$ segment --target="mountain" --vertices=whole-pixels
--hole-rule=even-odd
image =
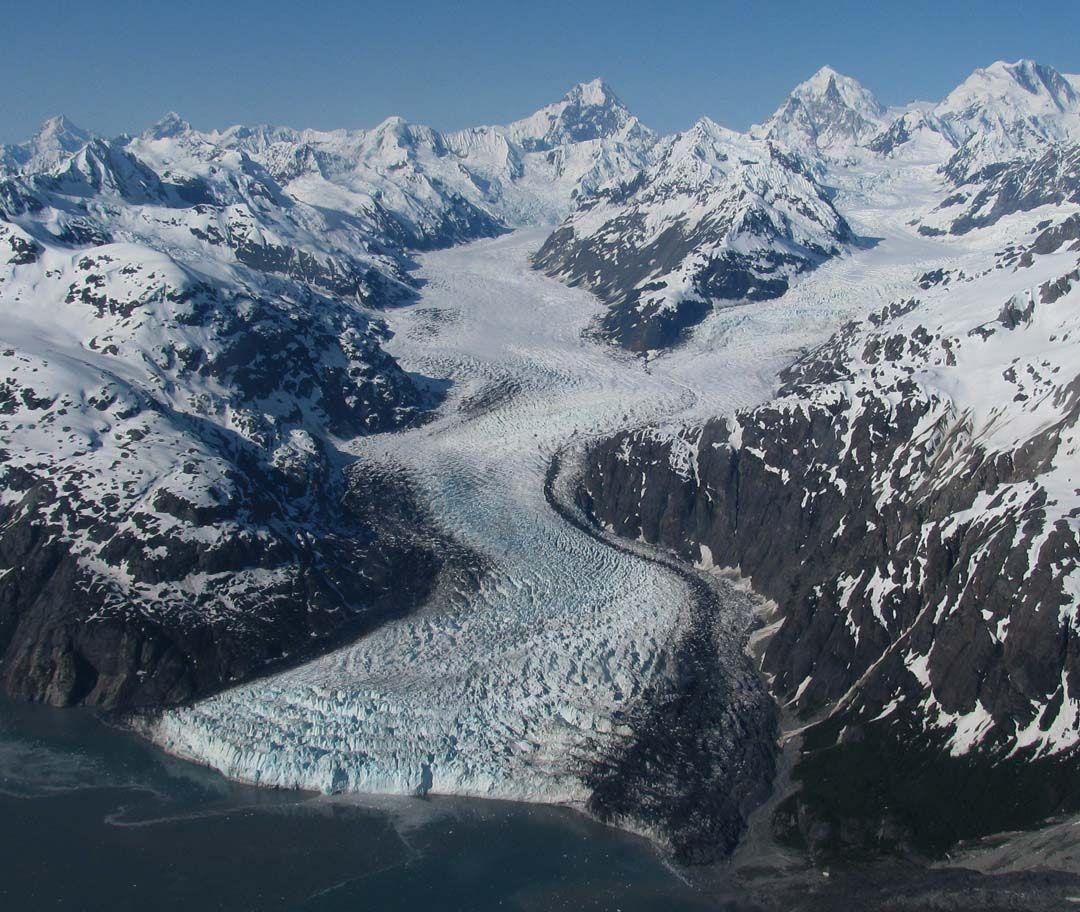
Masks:
[[[854,240],[850,228],[829,202],[826,192],[803,169],[798,159],[777,150],[771,143],[757,142],[702,119],[689,131],[663,143],[654,163],[626,181],[608,185],[586,200],[550,236],[535,257],[535,264],[550,274],[589,288],[610,306],[598,329],[603,337],[637,352],[670,347],[690,327],[701,321],[712,307],[778,297],[786,291],[792,278],[835,255]]]
[[[656,139],[600,80],[574,87],[561,101],[507,126],[485,126],[445,134],[392,117],[370,131],[294,131],[285,129],[236,127],[206,137],[211,144],[242,150],[266,167],[297,199],[343,209],[377,206],[392,212],[402,228],[406,242],[414,248],[443,246],[476,237],[491,236],[520,225],[556,221],[565,215],[574,200],[607,180],[625,175],[644,164]]]
[[[855,80],[825,65],[807,80],[796,87],[771,118],[751,130],[751,134],[795,149],[810,148],[828,152],[868,141],[879,133],[886,121],[886,110],[868,90]]]
[[[883,154],[903,154],[905,147],[935,141],[948,150],[948,160],[942,163],[943,171],[955,185],[976,184],[988,179],[1010,162],[1040,157],[1047,145],[1080,140],[1080,78],[1061,74],[1052,67],[1025,59],[1012,63],[1000,61],[977,70],[936,105],[919,105],[899,115],[868,143],[870,149]]]
[[[45,121],[31,140],[20,145],[0,147],[0,174],[17,172],[21,170],[32,171],[46,170],[58,164],[67,156],[76,152],[92,139],[92,135],[75,125],[62,114]]]
[[[506,132],[525,152],[545,152],[574,143],[603,140],[635,133],[645,138],[650,134],[621,102],[610,87],[600,78],[576,85],[558,102],[540,109],[532,115],[509,125]]]
[[[923,276],[918,296],[899,300],[846,327],[786,370],[774,401],[676,434],[650,429],[627,432],[592,448],[579,497],[596,521],[630,539],[657,543],[702,566],[734,566],[775,604],[759,664],[778,700],[795,718],[798,792],[777,809],[773,823],[789,841],[815,852],[866,850],[942,852],[957,840],[1032,825],[1056,813],[1080,810],[1075,771],[1080,753],[1080,633],[1076,581],[1080,573],[1078,357],[1080,286],[1080,214],[1074,213],[997,258],[997,267],[976,275],[954,270]]]
[[[959,149],[945,169],[957,183],[971,181],[989,168],[1008,160],[1040,153],[1047,142],[1080,141],[1080,93],[1070,80],[1050,67],[1026,59],[1013,63],[998,62],[984,69],[978,69],[933,110],[945,133]]]
[[[0,581],[0,646],[7,692],[59,704],[157,705],[188,700],[281,662],[309,655],[405,610],[425,592],[441,562],[422,531],[426,522],[404,479],[350,465],[343,440],[415,424],[434,402],[423,381],[404,372],[381,348],[386,332],[371,309],[398,303],[414,293],[400,254],[373,250],[378,225],[361,214],[328,214],[290,198],[263,168],[243,154],[208,146],[185,130],[156,130],[138,140],[88,140],[74,152],[58,152],[55,164],[30,173],[43,159],[27,159],[25,174],[0,182],[0,470],[0,561],[7,570]],[[408,564],[411,580],[403,589],[396,570]]]

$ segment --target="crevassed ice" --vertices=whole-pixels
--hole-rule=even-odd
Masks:
[[[664,568],[605,546],[564,523],[543,501],[543,479],[552,452],[569,443],[651,422],[701,419],[760,402],[770,394],[776,372],[799,347],[817,341],[851,310],[868,308],[911,280],[911,248],[882,245],[861,257],[828,263],[781,300],[714,314],[686,347],[646,362],[582,339],[582,331],[601,310],[595,298],[531,271],[527,256],[543,242],[543,232],[524,230],[505,237],[423,256],[424,301],[389,315],[396,337],[386,346],[408,370],[454,381],[453,390],[437,421],[407,433],[371,438],[356,446],[359,457],[404,465],[413,472],[446,529],[487,557],[493,568],[476,592],[442,587],[421,611],[302,667],[245,685],[190,707],[165,713],[150,734],[166,748],[247,781],[289,787],[395,793],[422,791],[575,803],[587,795],[580,776],[595,752],[622,733],[613,716],[641,695],[677,630],[687,593],[682,579]],[[484,402],[484,408],[458,409],[462,401]]]

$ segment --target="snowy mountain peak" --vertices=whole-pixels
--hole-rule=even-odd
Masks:
[[[755,134],[796,147],[811,146],[822,150],[863,141],[876,133],[882,125],[885,109],[872,94],[856,80],[840,73],[828,66],[824,66],[807,80],[799,84],[766,123],[754,128]]]
[[[1060,110],[1064,111],[1076,105],[1080,99],[1080,95],[1070,82],[1054,68],[1029,59],[1022,59],[1014,63],[999,61],[987,68],[987,72],[996,76],[1000,74],[1009,77],[1018,85],[1033,96],[1047,95]]]
[[[151,139],[163,139],[175,137],[191,131],[191,125],[175,112],[170,111],[144,133],[144,138]]]
[[[853,101],[860,99],[869,99],[871,104],[876,104],[876,99],[856,80],[841,73],[829,65],[825,65],[820,68],[808,79],[798,85],[792,94],[802,97],[822,97],[831,92],[839,92]]]
[[[0,147],[0,173],[32,172],[52,169],[63,162],[93,139],[93,135],[74,124],[65,115],[57,115],[45,121],[29,141],[18,145]]]
[[[564,101],[590,106],[615,106],[622,107],[621,103],[611,88],[603,79],[598,77],[590,81],[577,84],[564,96]]]
[[[746,136],[723,126],[707,117],[702,117],[687,131],[674,137],[671,142],[671,151],[668,157],[669,161],[690,157],[701,160],[724,161],[735,149],[745,151],[750,145]]]
[[[644,134],[652,134],[642,126],[603,80],[596,79],[574,86],[560,101],[542,108],[532,115],[510,125],[509,129],[512,136],[527,151],[547,151],[562,144],[607,139],[635,127]]]
[[[396,133],[400,133],[408,127],[407,121],[401,115],[391,115],[383,120],[375,129],[375,133],[385,133],[389,132]]]
[[[933,112],[943,132],[959,151],[946,169],[955,182],[966,182],[996,164],[1035,154],[1046,143],[1080,139],[1080,94],[1069,80],[1052,67],[1029,60],[1021,60],[1011,63],[1001,61],[976,70],[944,99]]]
[[[46,120],[37,131],[30,143],[32,154],[63,153],[74,153],[92,139],[92,135],[71,122],[66,116],[61,114]]]
[[[40,138],[52,136],[62,136],[66,134],[73,133],[85,135],[90,135],[76,125],[72,123],[66,115],[56,115],[47,120],[43,121],[34,138]]]
[[[1050,66],[1026,59],[1011,63],[998,61],[985,68],[977,69],[945,98],[938,110],[958,111],[977,104],[994,112],[1011,111],[1023,111],[1034,115],[1073,111],[1080,107],[1080,94],[1067,78]]]

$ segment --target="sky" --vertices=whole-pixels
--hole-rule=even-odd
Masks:
[[[558,99],[575,83],[602,76],[639,119],[663,133],[684,129],[702,115],[739,130],[770,115],[791,88],[826,63],[860,80],[886,104],[939,99],[974,69],[1000,59],[1033,58],[1067,72],[1080,73],[1080,3],[1055,3],[1035,11],[1020,0],[997,2],[802,0],[798,2],[688,2],[513,0],[383,0],[379,3],[282,0],[100,0],[0,0],[4,37],[0,59],[0,143],[26,140],[43,120],[59,112],[100,135],[139,132],[173,109],[202,130],[238,123],[265,123],[322,128],[373,126],[391,114],[444,129],[512,121]]]

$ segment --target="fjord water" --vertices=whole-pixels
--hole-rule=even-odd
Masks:
[[[707,908],[704,898],[662,863],[647,843],[563,809],[512,803],[402,797],[357,801],[238,785],[207,769],[174,759],[83,711],[65,711],[0,701],[0,909],[211,910],[616,909]]]

